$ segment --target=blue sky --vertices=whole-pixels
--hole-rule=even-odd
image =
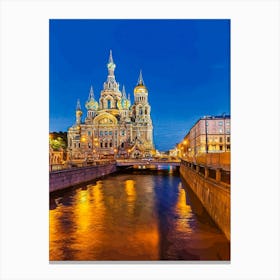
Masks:
[[[174,147],[184,136],[198,119],[205,115],[211,115],[230,114],[230,20],[50,20],[50,67],[49,71],[50,83],[50,131],[66,131],[75,121],[75,110],[77,99],[80,99],[85,118],[86,112],[84,105],[88,97],[90,86],[94,88],[95,99],[99,99],[103,84],[107,77],[107,65],[110,49],[112,49],[114,61],[116,65],[115,76],[121,87],[124,83],[127,92],[133,97],[133,89],[136,84],[141,68],[144,81],[149,91],[149,100],[154,128],[154,140],[157,150],[167,150]]]

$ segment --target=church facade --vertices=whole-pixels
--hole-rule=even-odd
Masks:
[[[83,113],[79,99],[77,102],[76,111],[76,121],[68,130],[68,151],[70,159],[85,159],[119,158],[139,158],[152,156],[154,152],[153,132],[153,128],[151,116],[151,107],[148,101],[148,91],[144,83],[141,70],[136,87],[134,89],[134,103],[131,104],[130,96],[126,94],[124,85],[121,92],[115,77],[115,70],[116,66],[113,60],[112,53],[110,50],[109,60],[107,65],[108,73],[107,79],[103,85],[103,90],[101,91],[99,100],[95,99],[93,88],[91,85],[88,99],[85,104],[86,114],[84,121],[82,119]]]

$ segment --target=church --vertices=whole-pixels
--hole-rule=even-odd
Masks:
[[[68,130],[68,151],[69,159],[81,159],[86,160],[91,159],[116,158],[144,158],[151,157],[155,151],[153,139],[153,128],[151,116],[151,107],[148,101],[148,90],[144,83],[141,70],[137,84],[134,89],[134,103],[131,104],[130,96],[126,94],[124,85],[121,92],[115,77],[115,71],[116,65],[113,60],[112,51],[110,51],[109,60],[107,65],[108,73],[107,79],[103,85],[103,90],[101,91],[99,100],[95,98],[93,87],[90,88],[88,99],[85,104],[86,114],[84,121],[82,119],[83,113],[79,99],[77,102],[76,111],[76,121]]]

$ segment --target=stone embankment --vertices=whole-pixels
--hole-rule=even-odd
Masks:
[[[51,192],[64,189],[68,187],[76,185],[90,181],[109,174],[116,172],[116,163],[108,163],[108,164],[88,166],[84,167],[79,167],[62,170],[54,171],[50,172],[49,177],[49,191]]]
[[[188,184],[202,203],[208,213],[218,226],[224,233],[228,240],[230,240],[230,172],[220,169],[211,169],[205,166],[202,166],[182,160],[180,167],[180,173],[184,179]]]

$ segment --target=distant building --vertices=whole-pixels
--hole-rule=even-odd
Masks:
[[[229,152],[231,148],[231,141],[230,137],[231,133],[230,115],[223,115],[221,116],[205,116],[199,119],[190,130],[184,138],[182,142],[177,145],[181,156],[195,157],[207,153],[214,153]]]
[[[95,99],[94,94],[93,87],[90,88],[89,96],[85,105],[87,112],[85,120],[81,121],[83,113],[78,99],[76,110],[76,123],[68,129],[68,149],[70,159],[79,159],[112,157],[114,156],[139,158],[137,157],[150,157],[154,151],[152,118],[150,114],[151,110],[148,100],[148,91],[144,83],[141,71],[139,76],[137,85],[134,89],[134,104],[131,105],[130,95],[126,95],[125,87],[122,88],[122,93],[119,89],[119,83],[116,81],[114,71],[116,67],[112,55],[111,50],[107,66],[108,72],[107,80],[103,83],[103,89],[100,95],[99,102]]]

